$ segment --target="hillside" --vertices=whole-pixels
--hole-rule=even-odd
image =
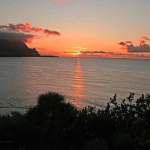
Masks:
[[[40,57],[40,55],[35,48],[32,49],[27,47],[27,46],[24,42],[17,40],[12,41],[3,39],[0,39],[0,57]]]

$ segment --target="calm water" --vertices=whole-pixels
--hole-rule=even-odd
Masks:
[[[115,59],[86,58],[0,58],[0,106],[19,106],[28,107],[36,105],[38,95],[46,92],[51,91],[58,92],[66,96],[67,101],[69,101],[75,105],[79,108],[89,105],[95,105],[99,107],[104,107],[111,97],[116,93],[119,100],[127,97],[130,92],[135,92],[137,97],[141,96],[142,92],[144,94],[150,93],[150,60],[137,60]],[[0,108],[0,113],[5,113],[11,110],[9,109]]]

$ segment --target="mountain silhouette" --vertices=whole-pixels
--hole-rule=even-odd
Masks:
[[[12,40],[14,41],[4,39],[0,39],[0,57],[39,57],[41,56],[34,47],[33,49],[29,48],[28,47],[24,42],[17,40]]]

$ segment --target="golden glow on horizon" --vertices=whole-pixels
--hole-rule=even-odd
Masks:
[[[150,57],[150,53],[130,53],[125,50],[121,49],[117,42],[120,40],[112,42],[114,43],[110,43],[110,41],[102,41],[100,42],[96,39],[91,42],[92,41],[88,42],[84,40],[86,39],[82,39],[79,41],[75,39],[77,38],[70,38],[70,42],[68,38],[68,36],[64,35],[65,36],[62,40],[61,36],[59,37],[42,38],[44,39],[42,40],[40,40],[33,43],[28,43],[27,45],[32,48],[35,47],[40,54],[43,55],[56,55],[62,57],[91,57],[110,58],[138,58],[149,59]],[[69,41],[69,42],[65,42],[68,41]]]
[[[73,52],[73,55],[80,55],[82,53],[79,51],[77,52]]]

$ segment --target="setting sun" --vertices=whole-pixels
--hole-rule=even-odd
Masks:
[[[80,55],[82,53],[79,51],[75,52],[73,52],[73,55]]]

